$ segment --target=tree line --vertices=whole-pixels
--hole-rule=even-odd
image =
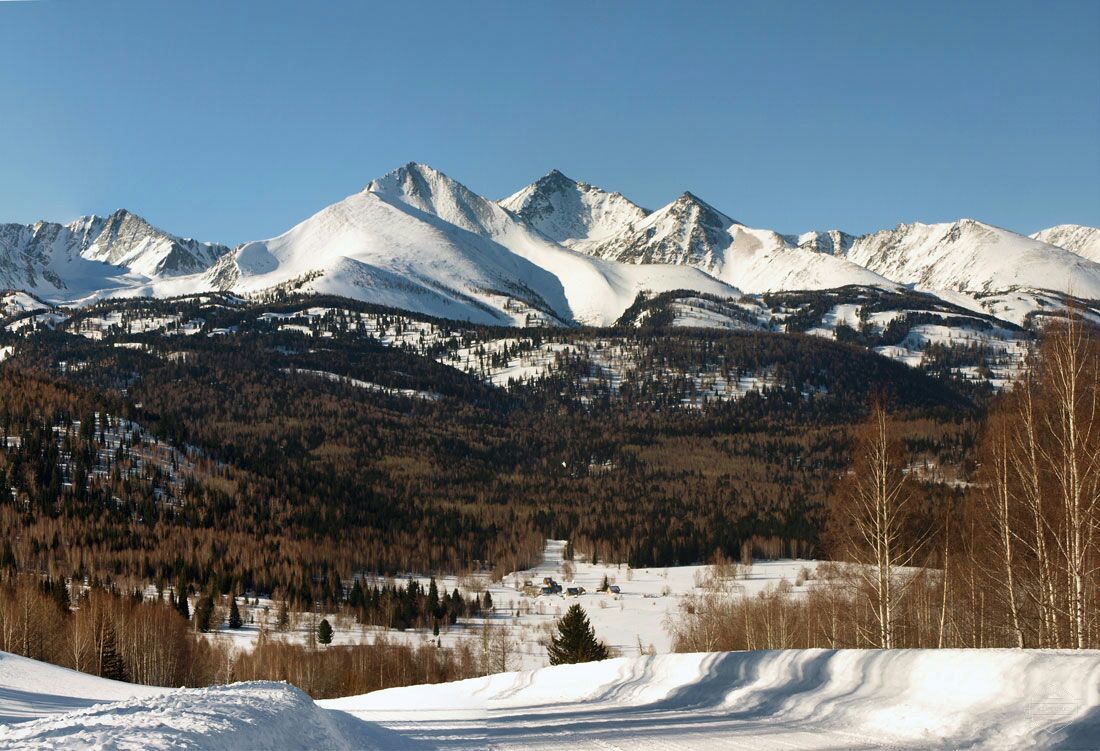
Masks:
[[[736,577],[691,601],[675,636],[678,650],[747,649],[794,647],[954,647],[1097,648],[1100,644],[1100,346],[1096,331],[1075,317],[1049,327],[1030,367],[1017,384],[995,401],[981,428],[972,479],[956,492],[934,497],[922,492],[898,425],[880,404],[860,432],[854,459],[832,498],[828,516],[831,563],[805,574],[798,593],[790,583],[752,597],[736,596]]]

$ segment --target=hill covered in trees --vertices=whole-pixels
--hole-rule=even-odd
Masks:
[[[719,550],[736,557],[746,545],[762,554],[812,554],[820,549],[824,499],[849,457],[850,427],[879,396],[911,423],[918,454],[939,466],[964,468],[983,394],[849,345],[807,336],[757,331],[525,330],[473,328],[338,300],[285,301],[256,306],[214,297],[179,301],[141,301],[90,308],[52,328],[38,326],[9,335],[15,351],[0,367],[0,418],[5,438],[0,467],[10,493],[0,500],[7,567],[124,583],[277,592],[300,604],[333,600],[354,573],[520,568],[538,558],[546,537],[570,538],[600,558],[653,566],[697,562]]]

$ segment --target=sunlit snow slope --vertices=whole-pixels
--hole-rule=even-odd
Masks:
[[[692,194],[685,192],[679,198],[606,240],[584,246],[587,252],[601,258],[629,264],[674,264],[696,267],[746,292],[825,289],[847,285],[877,286],[894,290],[898,286],[879,274],[839,257],[817,250],[818,243],[807,237],[807,247],[799,247],[797,238],[788,237],[771,230],[751,228],[727,216]]]
[[[572,180],[557,170],[553,171],[498,203],[523,222],[551,240],[575,249],[583,250],[619,234],[646,217],[648,212],[620,194],[609,192],[583,182]]]
[[[210,283],[223,289],[249,293],[283,285],[296,289],[332,293],[438,316],[499,324],[523,323],[529,313],[536,312],[559,322],[607,325],[615,321],[643,289],[658,292],[686,287],[726,297],[738,295],[739,291],[695,269],[672,266],[657,266],[641,269],[593,258],[561,246],[515,220],[507,211],[426,165],[408,164],[372,182],[365,190],[324,209],[276,239],[246,244],[224,259],[209,274]]]
[[[1100,228],[1079,225],[1065,224],[1045,229],[1030,236],[1032,238],[1073,252],[1089,260],[1100,263]]]
[[[731,749],[864,749],[877,748],[1092,749],[1100,747],[1100,653],[990,650],[792,650],[767,652],[662,655],[547,668],[438,685],[401,688],[316,703],[291,686],[266,682],[172,691],[134,687],[134,698],[94,707],[58,700],[55,667],[20,660],[25,683],[12,686],[1,670],[9,655],[0,656],[0,715],[10,724],[39,701],[40,720],[0,726],[0,749],[112,748],[151,749],[331,748],[336,749]],[[118,683],[103,686],[103,700],[118,700]]]
[[[1100,298],[1100,265],[1070,251],[971,219],[964,219],[951,223],[933,224],[912,223],[858,238],[847,253],[847,258],[897,282],[914,285],[921,289],[934,291],[945,290],[975,294],[1009,291],[1018,287],[1052,290],[1089,299]]]

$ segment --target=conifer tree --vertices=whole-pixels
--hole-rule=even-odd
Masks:
[[[208,594],[200,598],[196,604],[194,616],[194,622],[197,630],[203,632],[210,632],[214,610],[214,605],[212,596]]]
[[[550,665],[579,663],[607,659],[609,653],[606,645],[596,639],[595,633],[582,607],[575,603],[557,623],[558,634],[552,638],[548,650]]]
[[[442,615],[442,610],[440,604],[439,594],[436,582],[434,576],[430,581],[430,585],[428,593],[428,600],[427,604],[428,612],[431,616],[437,619]]]
[[[178,598],[176,604],[176,609],[185,620],[190,620],[191,615],[185,587],[180,587],[178,593]]]
[[[238,629],[242,627],[243,623],[235,597],[231,598],[231,605],[228,624],[230,629]]]
[[[124,663],[119,653],[114,628],[107,624],[104,633],[100,656],[100,668],[99,673],[101,677],[119,681],[126,681],[127,679]]]
[[[317,630],[317,639],[320,644],[327,645],[331,643],[333,638],[334,632],[332,627],[327,619],[322,619],[319,624]]]

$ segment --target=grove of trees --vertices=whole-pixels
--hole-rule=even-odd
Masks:
[[[693,599],[675,635],[678,650],[801,647],[1004,647],[1085,649],[1100,647],[1100,344],[1095,331],[1073,318],[1048,330],[1027,375],[995,401],[981,429],[975,473],[959,492],[931,504],[906,454],[901,427],[877,406],[861,432],[848,473],[836,487],[829,515],[830,553],[835,562],[806,573],[805,592],[795,593],[789,584],[750,598],[735,595],[736,585]]]

